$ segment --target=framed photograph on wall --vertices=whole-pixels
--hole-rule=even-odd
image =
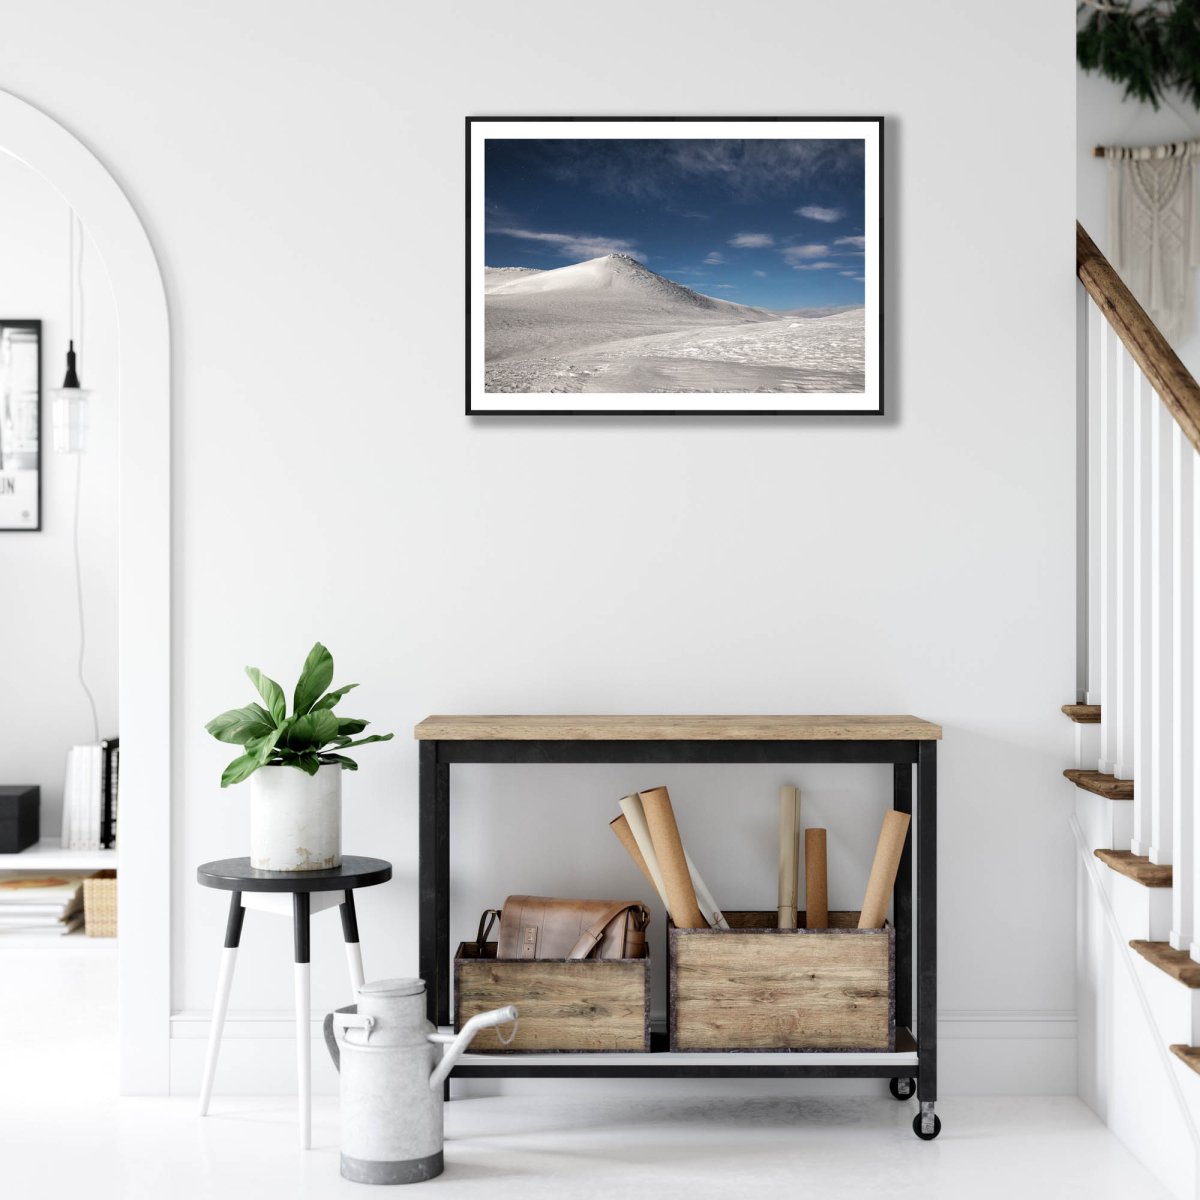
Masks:
[[[38,531],[41,526],[41,320],[0,319],[0,531]]]
[[[879,118],[544,118],[478,117],[467,119],[467,414],[474,415],[672,414],[677,415],[882,414],[883,119]]]

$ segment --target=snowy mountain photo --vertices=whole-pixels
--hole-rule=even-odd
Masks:
[[[469,120],[468,412],[876,412],[881,411],[879,380],[879,122],[655,121],[562,122]],[[713,130],[755,136],[702,137]]]

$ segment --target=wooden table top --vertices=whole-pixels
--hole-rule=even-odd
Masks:
[[[413,736],[420,741],[592,741],[603,740],[624,741],[705,740],[722,741],[932,741],[941,739],[942,727],[910,715],[576,715],[494,716],[472,715],[434,715],[416,725]]]

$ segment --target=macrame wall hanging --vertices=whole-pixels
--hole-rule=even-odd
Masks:
[[[1174,343],[1192,331],[1193,295],[1192,269],[1200,264],[1200,187],[1195,176],[1200,159],[1200,141],[1186,141],[1145,148],[1107,147],[1096,151],[1107,159],[1109,171],[1109,258],[1166,338]]]

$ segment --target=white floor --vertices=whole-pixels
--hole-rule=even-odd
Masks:
[[[817,1200],[864,1197],[1031,1200],[1075,1196],[1148,1200],[1168,1196],[1082,1103],[1072,1098],[952,1098],[938,1103],[945,1129],[937,1141],[923,1144],[910,1132],[915,1103],[881,1099],[647,1097],[631,1089],[628,1097],[527,1095],[453,1101],[446,1109],[446,1174],[416,1194],[512,1200],[761,1198],[802,1196]],[[372,1195],[338,1176],[336,1100],[318,1097],[314,1104],[314,1150],[297,1150],[294,1102],[285,1097],[214,1099],[212,1115],[200,1120],[191,1099],[117,1099],[111,1095],[114,1063],[112,1005],[79,1002],[111,978],[111,955],[82,950],[58,994],[75,1002],[75,1018],[66,1019],[20,982],[47,975],[45,960],[18,964],[11,950],[0,961],[0,1151],[4,1159],[2,1196],[102,1200],[261,1200]]]

